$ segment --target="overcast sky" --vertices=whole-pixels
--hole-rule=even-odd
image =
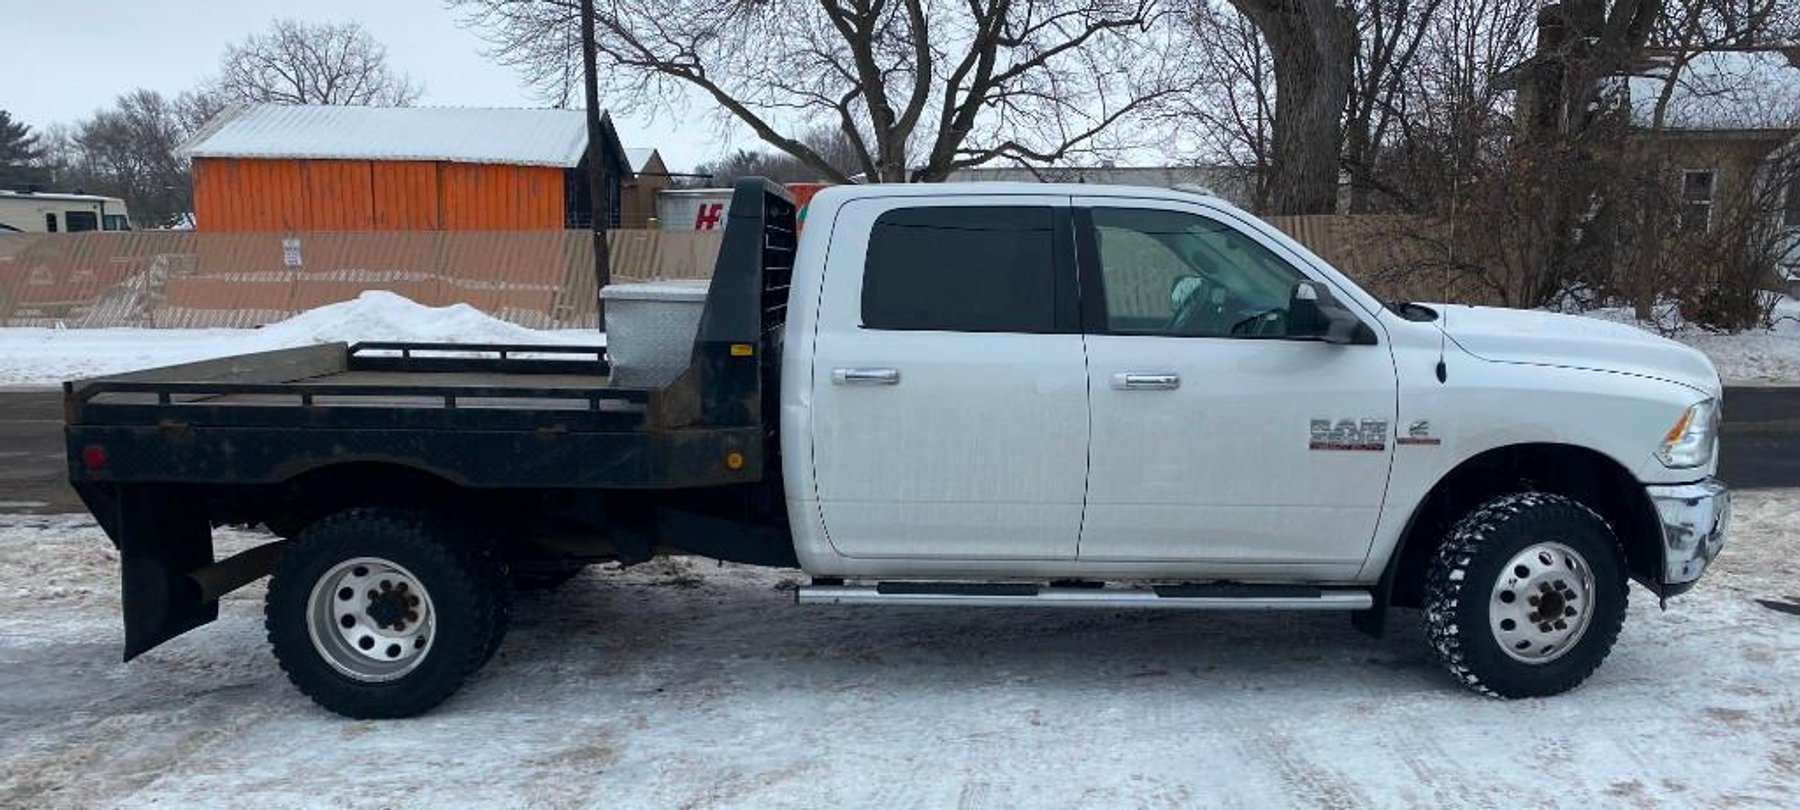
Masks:
[[[172,95],[191,88],[216,71],[224,47],[268,26],[275,17],[293,17],[308,21],[359,21],[388,49],[390,64],[423,85],[422,106],[546,106],[513,72],[481,54],[485,44],[476,33],[458,26],[458,14],[444,8],[442,0],[179,0],[0,0],[0,17],[6,29],[0,49],[0,107],[33,127],[79,120],[108,105],[117,95],[141,86]],[[626,147],[658,147],[672,170],[682,171],[746,142],[727,144],[717,125],[614,115],[615,122]],[[699,120],[705,111],[694,109],[689,118]]]

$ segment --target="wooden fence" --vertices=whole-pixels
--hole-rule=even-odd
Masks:
[[[12,326],[152,326],[156,327],[255,326],[374,289],[393,291],[432,307],[464,302],[509,321],[534,327],[593,326],[595,315],[592,235],[584,231],[218,233],[158,232],[0,235],[0,324]],[[608,235],[613,278],[627,280],[708,277],[721,234],[623,229]]]
[[[464,302],[505,320],[532,327],[590,327],[596,321],[592,238],[586,231],[213,233],[144,231],[124,233],[0,234],[0,326],[128,327],[259,326],[372,289],[390,290],[432,307]],[[1426,274],[1393,272],[1425,258],[1424,242],[1402,235],[1419,224],[1401,217],[1274,217],[1271,222],[1381,295],[1443,300],[1455,291],[1432,289]],[[720,245],[721,233],[626,229],[609,233],[612,274],[618,280],[708,278]]]

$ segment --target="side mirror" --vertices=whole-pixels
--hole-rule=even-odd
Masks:
[[[1288,337],[1315,339],[1335,344],[1372,345],[1376,343],[1374,331],[1350,311],[1336,302],[1323,287],[1310,280],[1296,282],[1290,293],[1286,322]]]

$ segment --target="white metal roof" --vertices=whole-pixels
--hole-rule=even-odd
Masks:
[[[582,159],[587,139],[585,114],[580,110],[495,108],[379,107],[362,106],[290,106],[261,104],[232,108],[220,114],[177,151],[192,157],[413,160],[574,167]]]
[[[1663,126],[1676,130],[1783,129],[1800,127],[1800,70],[1781,52],[1708,52],[1697,55],[1677,73]],[[1633,122],[1643,127],[1650,124],[1656,103],[1667,82],[1666,76],[1631,76],[1629,84]]]

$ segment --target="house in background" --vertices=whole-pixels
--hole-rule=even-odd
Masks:
[[[1770,47],[1755,49],[1733,48],[1683,53],[1651,48],[1630,73],[1608,81],[1608,92],[1623,93],[1630,118],[1629,138],[1636,152],[1667,167],[1670,193],[1680,195],[1679,228],[1704,230],[1712,227],[1728,207],[1748,203],[1754,193],[1763,204],[1771,200],[1792,211],[1800,226],[1800,189],[1788,190],[1785,177],[1776,177],[1780,156],[1791,151],[1800,132],[1800,48]],[[1561,92],[1567,67],[1563,53],[1578,47],[1579,26],[1562,4],[1552,3],[1539,9],[1536,51],[1530,58],[1495,77],[1498,87],[1516,90],[1515,136],[1522,141],[1539,140],[1554,130],[1566,104]]]
[[[1754,249],[1772,248],[1776,257],[1773,286],[1791,295],[1800,295],[1800,49],[1762,51],[1724,51],[1696,54],[1678,70],[1661,67],[1628,79],[1634,143],[1668,167],[1670,191],[1680,196],[1676,227],[1697,231],[1712,230],[1735,214],[1748,214],[1767,227],[1748,234]]]
[[[1783,156],[1794,152],[1800,135],[1800,71],[1793,54],[1779,51],[1724,51],[1697,54],[1676,71],[1663,66],[1627,79],[1634,143],[1669,166],[1672,189],[1680,198],[1679,227],[1707,231],[1730,206],[1751,205],[1779,211],[1787,226],[1800,226],[1800,176]]]
[[[226,109],[178,150],[193,161],[195,227],[202,232],[510,230],[585,228],[592,222],[585,113],[579,110],[399,107],[250,105]],[[639,183],[632,158],[619,141],[609,117],[603,116],[600,173],[607,210],[614,225],[647,218],[626,185]],[[640,163],[661,165],[653,149]]]
[[[653,148],[625,148],[631,174],[622,182],[620,212],[615,222],[616,227],[636,229],[651,227],[651,222],[657,215],[657,197],[660,192],[671,186],[671,176],[659,152]]]

